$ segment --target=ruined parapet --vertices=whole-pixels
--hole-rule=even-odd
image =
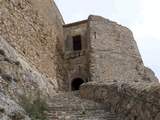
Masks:
[[[109,81],[95,82],[89,83],[81,86],[81,88],[80,93],[82,98],[84,98],[97,101],[98,102],[103,103],[109,107],[111,111],[117,114],[120,114],[123,120],[159,120],[160,118],[160,91],[160,84],[158,83],[152,82],[128,82],[112,80],[107,80]]]
[[[121,80],[132,81],[137,80],[152,81],[156,81],[157,83],[158,79],[150,72],[149,71],[146,75],[146,69],[143,64],[143,62],[136,43],[133,37],[132,33],[129,29],[109,20],[99,16],[90,16],[88,21],[89,23],[89,33],[90,49],[89,54],[90,68],[89,66],[91,76],[91,80],[93,80],[97,81],[110,79],[111,80]]]

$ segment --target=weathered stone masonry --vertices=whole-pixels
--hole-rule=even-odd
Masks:
[[[61,62],[60,52],[62,52],[56,48],[62,48],[63,34],[63,30],[62,23],[63,25],[63,20],[60,13],[56,6],[52,0],[1,0],[0,3],[1,6],[0,11],[0,18],[0,34],[3,38],[9,42],[12,47],[13,47],[30,62],[30,64],[34,65],[38,70],[49,78],[51,78],[55,80],[57,79],[61,79],[61,78],[59,74],[63,72],[60,67]]]
[[[83,80],[83,82],[87,82],[89,79],[89,75],[88,53],[88,38],[87,33],[88,25],[87,20],[86,20],[75,23],[66,25],[64,25],[64,39],[65,37],[64,44],[64,55],[65,67],[67,72],[65,76],[65,77],[67,81],[65,81],[65,85],[68,85],[68,86],[65,87],[69,87],[69,83],[70,84],[72,84],[72,82],[78,78]],[[74,37],[79,39],[79,41],[77,40],[80,43],[74,43],[74,38]],[[74,50],[77,44],[80,47],[76,50]],[[76,42],[76,39],[75,41]]]
[[[62,17],[53,1],[49,0],[32,1],[28,0],[19,0],[15,1],[13,0],[9,1],[1,0],[1,19],[0,23],[1,29],[1,33],[2,37],[6,40],[33,65],[42,73],[48,77],[53,79],[57,82],[59,89],[64,90],[68,89],[73,80],[78,78],[85,82],[90,81],[112,79],[127,80],[144,79],[150,81],[155,81],[156,78],[152,72],[144,67],[142,60],[132,34],[131,31],[126,28],[99,16],[91,16],[86,20],[74,23],[63,25],[64,23]],[[79,44],[80,50],[74,50],[73,47],[74,47],[73,40],[75,36],[80,36],[80,40],[81,39]]]
[[[99,16],[91,15],[88,19],[69,24],[65,24],[61,15],[53,0],[0,0],[0,119],[12,120],[11,115],[22,116],[26,120],[30,120],[25,114],[23,108],[15,103],[22,103],[20,102],[23,96],[32,96],[28,102],[33,102],[38,97],[38,93],[41,93],[40,97],[45,98],[47,102],[51,98],[56,100],[53,96],[63,91],[68,91],[70,88],[72,91],[80,89],[81,97],[97,101],[110,106],[112,112],[122,115],[122,119],[131,120],[160,120],[159,105],[159,90],[160,86],[154,72],[150,69],[144,66],[143,62],[134,39],[131,31],[127,28],[109,20]],[[67,100],[60,94],[62,101],[58,102],[56,105]],[[15,106],[10,110],[9,111],[10,106]],[[65,92],[65,96],[69,96]],[[77,104],[77,100],[75,100],[75,103]],[[68,105],[68,100],[66,104]]]
[[[66,81],[65,85],[70,84],[67,82],[72,82],[73,79],[77,77],[86,80],[83,82],[92,81],[108,80],[139,81],[158,81],[153,72],[144,66],[143,62],[140,55],[137,45],[133,37],[132,33],[129,29],[109,20],[99,16],[91,16],[86,20],[82,21],[65,25],[64,26],[64,57],[66,73],[65,76]],[[78,34],[81,38],[82,50],[76,51],[73,49],[74,45],[74,36],[78,36]]]
[[[127,28],[117,24],[116,23],[103,18],[98,16],[90,16],[89,19],[89,28],[90,52],[89,50],[90,57],[89,55],[90,63],[90,68],[91,80],[104,80],[108,79],[123,80],[127,80],[131,81],[140,79],[141,80],[143,75],[144,75],[145,68],[137,47],[136,43],[134,39],[131,31]],[[153,79],[149,79],[154,81]]]

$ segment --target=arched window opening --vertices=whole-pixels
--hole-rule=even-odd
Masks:
[[[84,83],[84,80],[80,78],[75,78],[77,79],[73,79],[71,85],[72,91],[75,91],[80,89],[80,85]]]

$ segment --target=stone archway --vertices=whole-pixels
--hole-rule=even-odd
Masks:
[[[75,91],[80,89],[80,85],[84,83],[84,80],[80,78],[76,78],[74,79],[73,79],[71,83],[71,87],[72,91]]]

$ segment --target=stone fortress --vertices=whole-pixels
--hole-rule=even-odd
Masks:
[[[134,39],[131,31],[127,28],[117,24],[109,20],[99,16],[95,16],[91,15],[87,20],[82,21],[65,25],[63,25],[64,29],[64,49],[63,51],[64,55],[64,59],[67,72],[66,82],[70,82],[72,88],[77,87],[73,84],[79,84],[83,82],[93,81],[114,80],[126,80],[135,81],[133,80],[153,81],[157,82],[159,80],[155,76],[153,72],[144,66],[138,48]],[[68,85],[68,83],[64,83],[64,85]]]
[[[48,115],[49,119],[56,120],[139,120],[160,120],[160,99],[160,86],[157,78],[152,70],[144,66],[143,61],[139,52],[138,48],[131,31],[127,28],[100,16],[90,15],[86,20],[75,22],[76,23],[65,24],[62,16],[53,0],[0,0],[0,102],[0,119],[5,120],[30,120],[30,118],[21,104],[22,96],[33,96],[29,99],[32,103],[40,92],[41,98],[45,98],[50,107]],[[78,90],[80,92],[70,92]],[[16,116],[22,116],[19,118]]]

